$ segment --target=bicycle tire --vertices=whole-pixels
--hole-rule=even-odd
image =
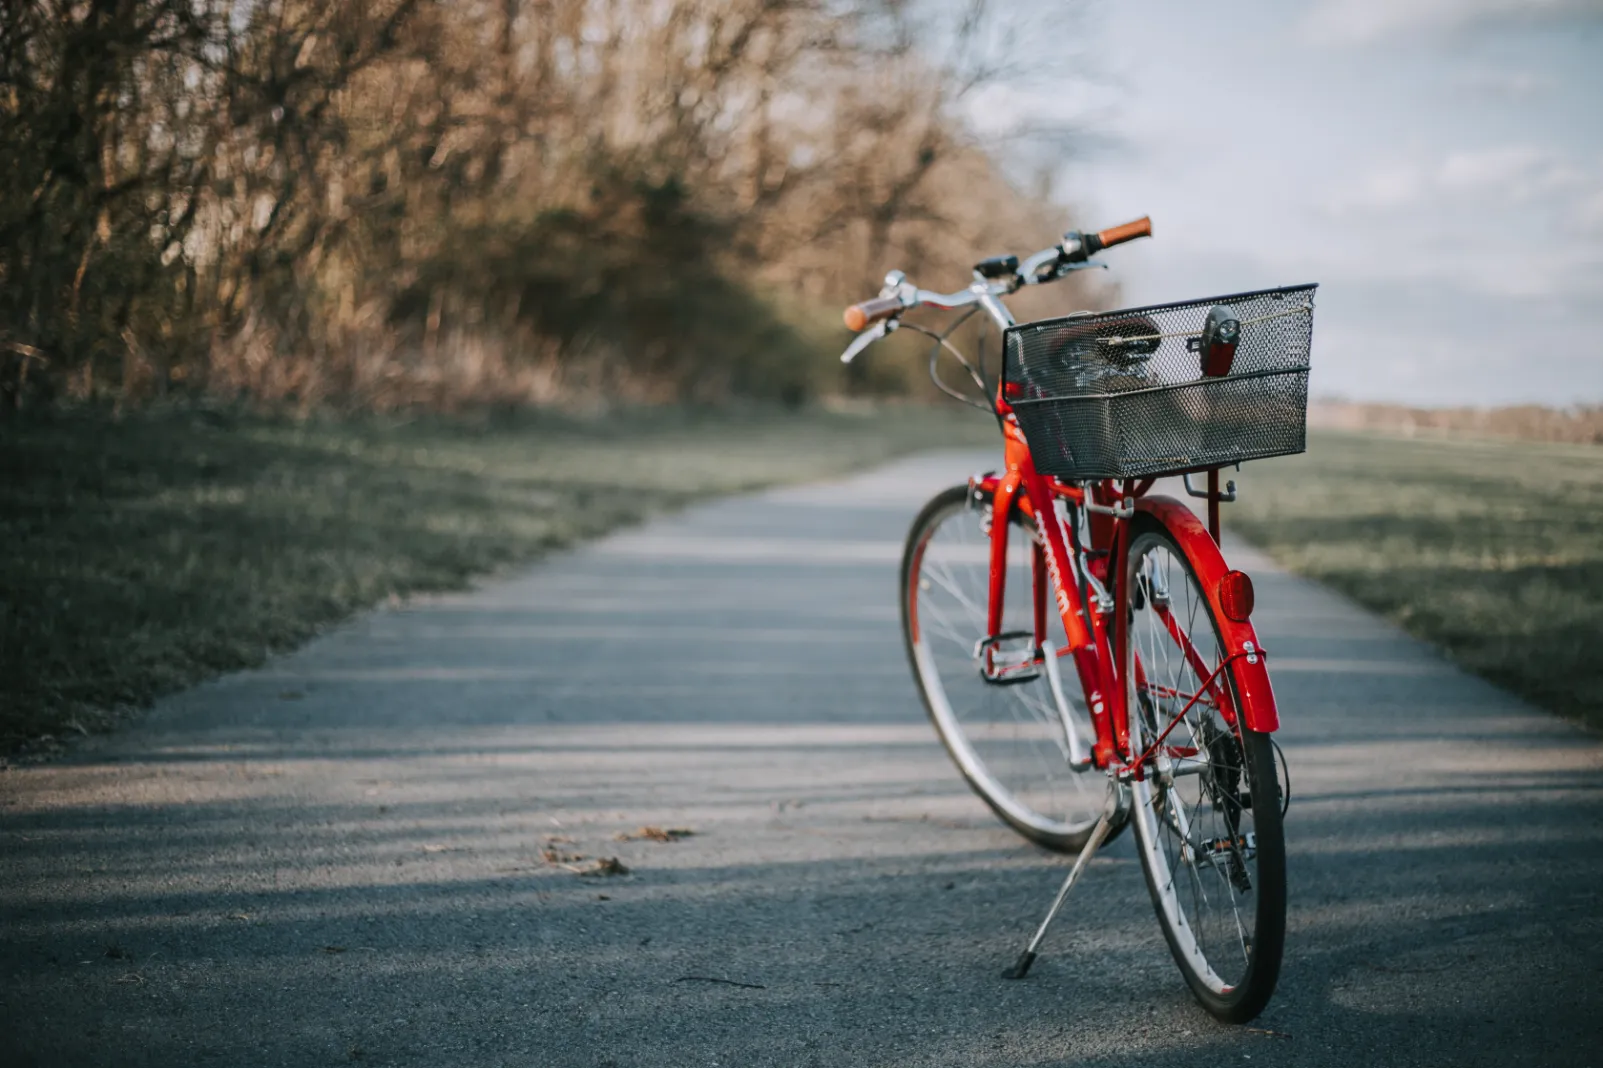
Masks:
[[[1243,1024],[1263,1011],[1278,981],[1284,945],[1287,894],[1281,789],[1270,735],[1230,723],[1222,709],[1240,706],[1227,669],[1212,688],[1202,685],[1224,659],[1219,624],[1180,543],[1162,524],[1147,518],[1133,528],[1126,570],[1130,635],[1123,654],[1133,745],[1149,745],[1159,730],[1181,718],[1162,748],[1169,774],[1152,770],[1133,786],[1132,818],[1145,879],[1167,944],[1189,987],[1206,1010],[1223,1021]],[[1160,598],[1198,654],[1190,659],[1159,609]],[[1185,705],[1196,694],[1205,694],[1181,715]],[[1243,922],[1243,910],[1250,907],[1250,921]]]
[[[982,679],[974,649],[986,636],[985,606],[988,598],[989,538],[981,530],[990,509],[989,499],[976,498],[967,486],[955,486],[932,498],[914,521],[905,546],[901,572],[901,609],[905,649],[925,707],[944,747],[973,791],[1008,825],[1025,838],[1053,851],[1072,852],[1082,848],[1102,810],[1105,780],[1100,770],[1071,768],[1062,738],[1066,736],[1044,670],[1030,682],[1000,686]],[[1034,522],[1015,511],[1011,521],[1007,580],[1004,586],[1004,629],[1034,627],[1029,548],[1034,538]],[[1094,736],[1074,672],[1069,667],[1062,685],[1087,746]],[[940,593],[964,611],[956,620],[938,602]],[[1061,632],[1061,624],[1049,610],[1049,625]],[[936,564],[946,564],[945,574],[937,574]]]

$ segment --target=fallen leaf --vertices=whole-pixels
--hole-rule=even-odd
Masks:
[[[575,853],[567,853],[554,849],[547,849],[541,851],[541,857],[546,863],[561,865],[580,861],[584,859],[583,855]]]
[[[682,838],[691,836],[696,832],[687,828],[664,828],[648,825],[639,828],[633,833],[620,833],[614,837],[619,841],[648,840],[666,843],[675,841]]]
[[[628,874],[630,870],[615,857],[597,858],[589,867],[576,870],[580,876],[616,876]]]

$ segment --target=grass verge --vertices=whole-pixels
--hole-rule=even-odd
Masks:
[[[62,734],[105,729],[125,710],[214,674],[253,666],[363,607],[408,593],[461,587],[470,578],[705,496],[830,475],[923,447],[994,443],[995,425],[958,409],[891,407],[875,413],[646,410],[587,420],[541,414],[481,420],[316,419],[305,421],[191,411],[143,414],[118,421],[82,413],[0,423],[0,538],[0,752],[51,747]]]
[[[1411,440],[1325,431],[1311,435],[1307,455],[1253,463],[1238,477],[1243,489],[1241,502],[1225,509],[1226,523],[1284,565],[1336,588],[1447,651],[1457,663],[1547,708],[1595,727],[1603,727],[1603,449],[1593,446],[1483,440]]]

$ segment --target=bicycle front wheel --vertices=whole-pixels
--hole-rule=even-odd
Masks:
[[[1085,843],[1103,808],[1104,780],[1102,773],[1074,764],[1070,727],[1087,753],[1095,736],[1072,665],[1062,682],[1071,722],[1060,716],[1047,671],[1034,646],[1035,582],[1051,582],[1034,571],[1035,524],[1021,514],[1011,516],[1000,637],[988,633],[991,505],[961,485],[935,496],[915,520],[903,555],[902,612],[906,649],[927,710],[940,738],[967,782],[1003,821],[1030,840],[1056,851],[1074,851]],[[1049,634],[1063,647],[1062,624],[1048,608]]]
[[[1139,529],[1132,539],[1126,574],[1131,616],[1124,663],[1133,747],[1140,752],[1174,724],[1142,780],[1134,783],[1133,821],[1145,876],[1165,938],[1189,986],[1206,1009],[1223,1021],[1239,1023],[1252,1019],[1267,1005],[1278,979],[1284,940],[1286,885],[1281,793],[1270,736],[1248,729],[1235,711],[1239,706],[1229,670],[1214,675],[1226,658],[1216,619],[1183,550],[1167,531],[1154,525]]]

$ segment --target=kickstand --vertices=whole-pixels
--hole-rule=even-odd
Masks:
[[[1128,788],[1110,775],[1108,782],[1108,789],[1102,813],[1090,836],[1058,892],[1055,899],[1027,947],[1014,964],[1002,974],[1005,979],[1024,979],[1037,956],[1037,951],[1052,923],[1061,909],[1069,893],[1091,858],[1104,842],[1116,824],[1128,812],[1129,798]]]

